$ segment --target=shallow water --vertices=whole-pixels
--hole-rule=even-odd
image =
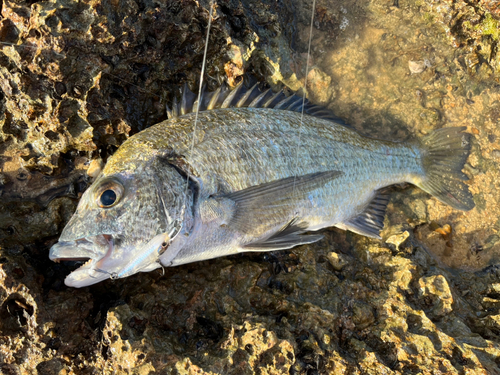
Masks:
[[[436,129],[448,126],[467,126],[467,131],[474,134],[474,147],[465,170],[470,179],[470,188],[473,193],[477,208],[467,213],[455,211],[412,188],[394,196],[393,207],[388,211],[389,226],[401,224],[415,230],[416,239],[438,259],[442,265],[456,269],[477,270],[499,262],[500,240],[497,233],[500,228],[499,160],[498,117],[494,114],[499,102],[498,72],[492,69],[498,56],[473,67],[466,67],[471,47],[453,47],[454,39],[446,34],[444,24],[435,22],[439,15],[431,14],[432,9],[412,3],[399,7],[388,7],[376,2],[370,4],[361,16],[357,11],[357,5],[345,2],[336,17],[340,21],[339,32],[334,37],[320,28],[315,30],[313,44],[313,68],[310,74],[311,98],[325,104],[361,132],[376,138],[400,140],[424,135]],[[451,225],[451,234],[444,237],[434,230],[445,225]],[[308,28],[304,27],[299,30],[299,39],[302,45],[306,42]]]

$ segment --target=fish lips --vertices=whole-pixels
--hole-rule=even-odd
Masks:
[[[99,269],[98,265],[113,252],[114,244],[112,235],[99,235],[94,237],[69,241],[60,241],[52,246],[49,253],[49,258],[54,262],[65,261],[88,260],[86,263],[68,275],[64,281],[67,286],[79,288],[95,284],[110,278],[112,273]]]

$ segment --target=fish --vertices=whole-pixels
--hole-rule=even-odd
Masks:
[[[413,184],[455,209],[466,211],[474,209],[474,201],[466,183],[468,178],[462,171],[471,149],[471,136],[464,126],[442,128],[420,138],[402,142],[370,138],[362,135],[325,108],[314,105],[297,94],[287,95],[283,92],[261,91],[257,85],[251,87],[241,84],[231,91],[224,85],[212,93],[204,90],[200,100],[185,86],[180,102],[174,101],[168,110],[169,118],[130,137],[119,147],[81,198],[74,214],[64,228],[58,242],[51,247],[49,257],[54,261],[78,260],[87,262],[66,277],[65,284],[71,287],[85,287],[105,280],[127,277],[137,273],[251,251],[260,252],[289,249],[295,246],[317,242],[324,237],[317,231],[327,227],[335,227],[379,239],[389,198],[386,187],[403,183]]]

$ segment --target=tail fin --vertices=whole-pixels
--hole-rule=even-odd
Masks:
[[[440,201],[449,205],[456,209],[467,211],[475,207],[472,195],[464,181],[469,179],[462,171],[470,151],[471,147],[470,139],[472,135],[463,132],[467,127],[456,127],[439,129],[424,137],[421,141],[423,147],[422,154],[422,162],[425,173],[425,177],[417,184],[420,188],[434,196]]]

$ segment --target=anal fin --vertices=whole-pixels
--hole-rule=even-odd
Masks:
[[[374,238],[381,239],[380,232],[384,226],[384,219],[387,206],[389,199],[389,194],[378,193],[361,214],[349,220],[337,225],[338,228],[349,230],[355,233]]]

